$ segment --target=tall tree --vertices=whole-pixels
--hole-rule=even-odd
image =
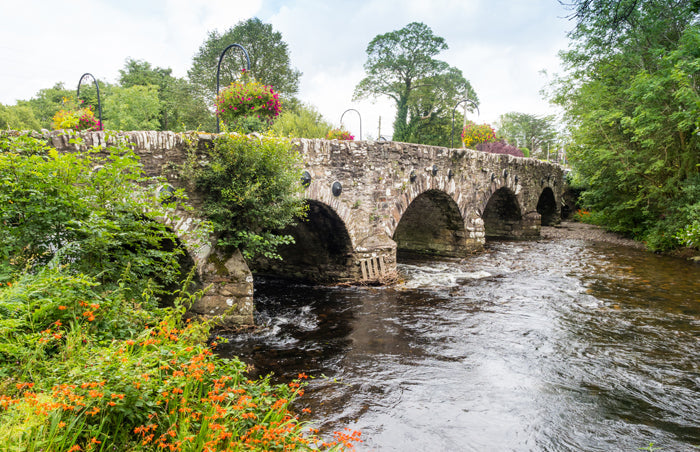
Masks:
[[[241,44],[246,50],[250,58],[250,73],[261,83],[273,86],[277,92],[287,97],[294,96],[298,91],[301,72],[292,67],[287,43],[283,41],[281,33],[274,31],[272,25],[263,23],[259,18],[252,18],[241,22],[221,34],[217,31],[211,31],[193,59],[192,67],[188,72],[189,81],[196,86],[198,95],[213,105],[215,95],[217,66],[222,52],[230,44]],[[240,71],[246,67],[245,58],[239,49],[235,48],[228,51],[221,64],[221,85],[225,86],[237,78]]]
[[[452,141],[451,136],[453,123],[452,113],[455,112],[454,119],[455,134],[458,142],[463,123],[463,109],[455,110],[455,106],[460,100],[467,98],[478,104],[478,97],[470,83],[463,76],[459,69],[450,66],[446,72],[432,77],[428,80],[424,80],[422,86],[414,90],[408,105],[409,109],[408,135],[405,141],[438,146],[451,146]],[[468,110],[473,110],[473,104],[467,104]]]
[[[105,122],[110,129],[121,130],[158,130],[159,123],[158,119],[160,110],[157,87],[153,85],[135,85],[128,87],[114,87],[110,90],[110,94],[105,98]]]
[[[173,130],[177,131],[192,130],[201,126],[210,127],[213,122],[211,113],[207,109],[207,104],[197,99],[194,94],[194,87],[185,80],[174,77],[170,68],[153,67],[149,62],[127,58],[124,68],[120,70],[120,83],[123,88],[129,88],[135,86],[153,86],[157,88],[159,103],[160,104],[157,130]]]
[[[555,101],[564,107],[574,144],[568,155],[589,186],[582,199],[593,211],[593,220],[610,228],[645,241],[651,249],[667,249],[678,245],[678,233],[700,223],[700,124],[698,120],[700,116],[700,2],[695,0],[574,0],[570,5],[578,24],[571,34],[573,47],[561,55],[569,73],[557,81]]]
[[[439,104],[438,99],[444,94],[453,94],[457,97],[462,97],[467,94],[467,82],[459,70],[450,67],[447,63],[433,58],[448,47],[443,37],[435,36],[426,24],[413,22],[401,29],[376,36],[369,44],[366,50],[368,57],[364,67],[368,75],[356,86],[353,98],[358,99],[380,96],[388,96],[396,103],[397,111],[394,123],[394,140],[403,141],[410,139],[411,133],[408,122],[412,101],[416,117],[427,111],[432,112],[435,105]],[[460,88],[465,90],[459,94]]]
[[[522,148],[528,148],[533,156],[538,152],[543,155],[549,148],[553,148],[555,145],[557,134],[554,120],[554,116],[539,116],[531,114],[516,112],[510,112],[500,116],[498,123],[496,125],[498,138],[504,139],[510,144]]]

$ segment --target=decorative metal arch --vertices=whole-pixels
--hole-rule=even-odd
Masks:
[[[223,58],[227,51],[231,48],[235,47],[240,48],[243,52],[245,56],[246,60],[246,70],[249,71],[250,69],[250,59],[247,51],[242,45],[238,44],[231,44],[224,49],[220,55],[218,62],[217,69],[216,82],[217,80],[216,90],[217,96],[220,88],[220,69]],[[216,114],[217,122],[217,133],[220,133],[219,115],[218,108]]]
[[[467,102],[469,103],[476,108],[478,115],[480,115],[480,113],[478,107],[474,101],[470,99],[466,98],[461,100],[454,106],[452,116],[451,140],[451,148],[454,148],[453,144],[454,132],[454,120],[456,108],[462,103]]]
[[[350,108],[352,109],[348,109],[341,114],[340,122],[342,128],[342,124],[343,116],[349,111],[353,111],[357,113],[359,118],[359,130],[360,128],[359,140],[362,141],[362,124],[360,112],[355,109]]]
[[[97,96],[98,110],[99,116],[100,130],[104,130],[104,127],[102,119],[102,114],[101,101],[99,87],[98,83],[95,77],[90,73],[84,73],[80,79],[77,87],[76,100],[79,100],[80,90],[81,85],[83,81],[91,77],[96,88]]]

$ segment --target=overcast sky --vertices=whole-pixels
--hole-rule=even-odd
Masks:
[[[436,57],[460,69],[475,89],[480,99],[480,116],[475,121],[493,123],[501,114],[513,111],[536,114],[556,113],[540,93],[551,74],[559,71],[557,52],[567,47],[566,33],[574,24],[565,18],[569,12],[555,0],[169,0],[0,0],[0,103],[11,106],[19,99],[30,99],[40,89],[62,82],[69,88],[75,87],[81,75],[87,71],[104,81],[115,82],[127,58],[145,60],[156,66],[173,69],[174,76],[186,77],[192,58],[210,30],[223,31],[250,17],[257,17],[280,32],[289,46],[292,65],[302,71],[299,98],[315,106],[333,124],[340,125],[341,113],[352,107],[361,113],[363,136],[377,137],[380,115],[383,135],[390,135],[395,109],[389,100],[352,102],[354,86],[363,78],[367,44],[377,35],[400,29],[411,22],[424,22],[438,36],[445,38],[449,48]],[[359,120],[356,113],[350,112],[343,117],[343,124],[357,136],[359,132]]]

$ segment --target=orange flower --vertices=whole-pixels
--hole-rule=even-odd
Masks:
[[[65,306],[62,305],[58,306],[59,311],[60,310],[64,310],[68,308]]]

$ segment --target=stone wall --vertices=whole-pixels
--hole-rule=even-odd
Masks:
[[[538,201],[545,187],[550,187],[559,207],[564,184],[563,168],[558,165],[533,159],[486,153],[464,149],[453,149],[395,142],[355,142],[300,139],[297,143],[311,178],[306,196],[331,206],[343,220],[356,248],[362,248],[368,240],[381,238],[380,247],[391,247],[390,243],[402,218],[414,201],[426,193],[439,192],[447,195],[461,216],[462,232],[451,225],[449,235],[443,243],[449,255],[462,248],[467,252],[481,249],[485,241],[484,213],[494,193],[503,188],[513,197],[519,208],[521,219],[516,228],[511,225],[512,233],[510,239],[538,235],[540,216],[537,210]],[[332,187],[337,181],[342,187],[342,192],[337,196],[333,194]],[[433,202],[431,206],[444,210]],[[367,249],[376,247],[372,244]]]

